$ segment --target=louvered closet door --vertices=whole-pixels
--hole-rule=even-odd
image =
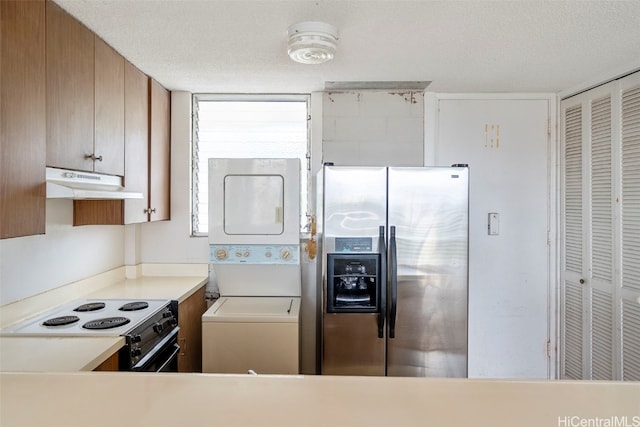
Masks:
[[[605,380],[610,379],[640,380],[640,264],[640,73],[561,101],[562,178],[562,216],[563,236],[561,296],[560,378]]]
[[[622,379],[627,380],[640,381],[640,72],[621,81],[621,142],[622,160],[621,164],[622,198],[622,264],[622,285],[620,290],[622,318],[622,358]]]
[[[561,356],[562,366],[561,378],[567,378],[578,379],[583,377],[583,349],[585,341],[584,314],[585,298],[582,286],[584,265],[584,247],[583,243],[585,238],[584,228],[583,173],[584,169],[582,135],[582,103],[562,103],[562,138],[564,142],[564,198],[563,212],[564,218],[564,269],[561,300],[563,305],[561,324]]]
[[[614,197],[612,159],[612,96],[608,94],[590,102],[590,191],[590,232],[591,278],[587,279],[590,296],[587,300],[587,308],[591,313],[591,329],[586,344],[591,340],[591,351],[587,353],[586,376],[593,379],[600,380],[613,379],[614,375],[613,365],[614,361],[614,303],[613,299],[614,289],[614,261],[613,242],[614,238],[613,223]]]
[[[564,242],[561,335],[561,377],[573,379],[612,379],[614,375],[614,326],[615,306],[613,297],[615,285],[614,270],[614,225],[615,195],[613,167],[612,99],[611,95],[612,85],[607,85],[562,102],[563,126],[562,132],[564,155],[564,188],[563,207]]]

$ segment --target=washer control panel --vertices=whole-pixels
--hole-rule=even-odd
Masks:
[[[299,245],[210,245],[210,262],[216,264],[295,264],[299,263]]]

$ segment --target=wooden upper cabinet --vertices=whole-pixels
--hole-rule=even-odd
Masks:
[[[125,128],[125,59],[102,40],[96,36],[95,41],[95,126],[94,153],[97,158],[94,164],[94,171],[113,175],[124,176],[125,150],[124,140]]]
[[[126,224],[148,222],[149,192],[149,92],[148,88],[149,78],[132,64],[127,61],[125,65],[125,148],[126,152],[125,173],[125,187],[127,191],[139,192],[143,194],[143,199],[129,199],[124,201],[124,220]]]
[[[51,1],[46,2],[46,20],[47,144],[47,165],[51,166],[124,176],[124,58],[73,17]]]
[[[124,184],[127,191],[143,193],[143,199],[111,200],[74,200],[74,225],[90,225],[94,224],[117,225],[166,220],[170,220],[170,92],[157,82],[147,76],[130,63],[125,60],[125,148],[126,154]]]
[[[94,160],[86,156],[94,155],[94,34],[53,2],[47,0],[46,5],[46,112],[47,134],[46,157],[47,165],[57,167],[93,171]]]
[[[0,238],[8,238],[45,233],[45,150],[46,144],[45,87],[45,1],[1,0],[0,5],[0,138]]]
[[[170,219],[170,92],[156,81],[151,78],[150,89],[150,131],[149,180],[150,202],[149,207],[150,221],[165,220]]]

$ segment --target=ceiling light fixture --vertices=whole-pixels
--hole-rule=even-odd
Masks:
[[[288,53],[291,59],[297,62],[305,64],[319,64],[331,60],[336,52],[336,43],[338,39],[338,33],[337,28],[324,22],[308,21],[295,24],[289,27],[288,32],[289,39],[288,46]]]

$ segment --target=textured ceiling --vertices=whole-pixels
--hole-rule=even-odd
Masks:
[[[223,93],[305,93],[323,89],[325,81],[432,81],[427,90],[438,92],[561,92],[640,67],[640,1],[460,1],[272,0],[253,1],[191,0],[54,0],[141,69],[172,90]],[[286,55],[287,29],[291,24],[310,20],[325,21],[339,28],[338,51],[333,61],[318,65],[305,65],[292,62]]]

